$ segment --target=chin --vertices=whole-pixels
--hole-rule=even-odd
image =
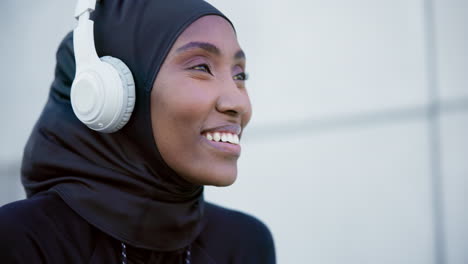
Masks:
[[[214,171],[213,170],[202,172],[196,175],[188,175],[186,174],[184,178],[189,181],[195,184],[210,186],[223,187],[230,186],[236,181],[237,177],[237,168],[234,169]]]
[[[209,185],[219,187],[225,187],[229,186],[233,184],[237,178],[237,175],[231,176],[224,175],[219,177],[218,177],[215,179],[204,184],[205,185]]]
[[[212,167],[210,171],[208,171],[203,175],[209,176],[205,178],[205,184],[203,185],[208,185],[220,187],[230,186],[231,185],[236,181],[237,177],[237,164],[228,166]]]

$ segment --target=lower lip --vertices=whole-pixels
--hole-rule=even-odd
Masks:
[[[241,151],[241,147],[240,145],[222,142],[218,142],[210,140],[209,141],[206,137],[202,136],[203,140],[205,141],[211,146],[221,152],[229,154],[236,156],[240,156]]]

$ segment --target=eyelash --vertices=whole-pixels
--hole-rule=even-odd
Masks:
[[[248,80],[248,74],[244,73],[246,72],[242,72],[234,76],[234,80],[237,80],[244,81]],[[237,79],[238,75],[241,79]]]
[[[213,75],[208,65],[206,64],[199,64],[201,65],[197,65],[190,68],[193,69],[194,69],[194,70],[206,72],[212,75]],[[196,69],[200,67],[204,67],[204,69]]]
[[[213,75],[208,65],[206,64],[201,64],[199,65],[198,65],[191,67],[191,69],[199,71],[201,71],[211,74],[209,75]],[[233,77],[234,80],[244,81],[248,80],[248,76],[245,72],[241,72]],[[202,68],[204,69],[199,69]]]

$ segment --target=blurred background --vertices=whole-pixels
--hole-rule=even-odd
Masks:
[[[236,24],[240,44],[247,53],[249,78],[248,87],[255,112],[245,135],[238,180],[233,186],[225,188],[206,187],[206,198],[222,205],[249,213],[263,220],[272,231],[276,244],[278,263],[360,264],[364,263],[413,264],[468,264],[468,0],[237,0],[210,0]],[[25,197],[19,175],[22,151],[28,136],[45,103],[53,76],[56,50],[60,41],[75,25],[73,14],[75,1],[51,0],[1,0],[0,5],[0,71],[4,98],[0,106],[0,205]]]

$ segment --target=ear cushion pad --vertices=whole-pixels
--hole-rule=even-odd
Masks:
[[[134,80],[132,74],[130,70],[124,62],[114,57],[109,56],[105,56],[100,58],[103,62],[110,64],[118,73],[120,77],[122,85],[123,93],[123,103],[122,107],[124,108],[116,122],[114,127],[108,132],[113,132],[117,131],[123,127],[129,120],[133,111],[136,99],[135,94],[135,85]]]

